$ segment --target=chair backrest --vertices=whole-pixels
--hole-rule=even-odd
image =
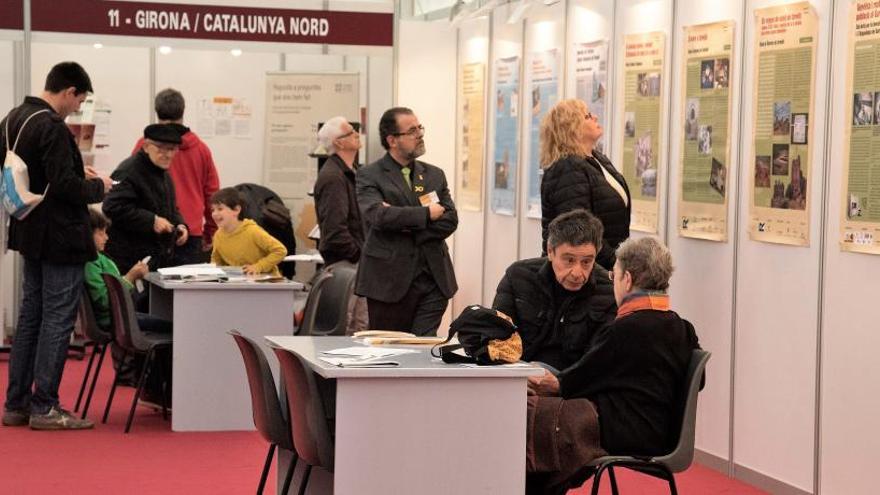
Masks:
[[[311,335],[315,324],[321,293],[328,280],[334,276],[329,270],[323,270],[314,279],[309,290],[304,311],[303,321],[295,334],[304,336]]]
[[[111,319],[113,327],[113,335],[115,343],[125,350],[131,352],[146,352],[151,345],[143,338],[142,333],[138,325],[134,308],[129,291],[125,288],[117,277],[111,274],[105,273],[101,275],[108,290]]]
[[[258,431],[265,440],[287,450],[294,450],[289,425],[282,412],[281,406],[272,372],[264,353],[253,340],[242,335],[236,329],[228,332],[234,339],[240,350],[244,363],[251,396],[254,424]]]
[[[712,353],[696,348],[692,353],[685,379],[683,394],[684,404],[682,410],[682,417],[680,433],[676,447],[670,454],[654,458],[655,461],[664,463],[672,472],[680,472],[686,470],[693,461],[694,453],[696,413],[700,386],[706,364]]]
[[[78,307],[78,315],[84,335],[89,339],[98,344],[102,345],[113,340],[113,335],[108,331],[99,326],[95,317],[92,302],[87,288],[84,288],[80,300]]]
[[[338,336],[345,335],[348,324],[348,308],[357,271],[354,265],[345,262],[336,264],[330,269],[332,276],[324,282],[319,296],[315,318],[310,330],[310,335],[323,336],[331,335]]]
[[[312,466],[320,466],[332,473],[334,462],[334,446],[323,404],[313,372],[297,355],[285,349],[273,347],[273,350],[278,358],[288,403],[290,423],[294,446],[298,455]]]

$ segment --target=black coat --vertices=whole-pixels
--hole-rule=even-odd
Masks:
[[[186,225],[177,207],[174,185],[168,172],[153,164],[143,150],[122,161],[112,175],[113,179],[120,182],[111,189],[103,205],[103,212],[113,221],[108,232],[109,238],[105,251],[116,263],[122,273],[128,271],[134,264],[148,255],[152,257],[150,264],[151,268],[167,266],[174,251],[175,232],[158,234],[153,231],[154,220],[157,215],[165,218],[173,225]]]
[[[31,192],[41,193],[49,187],[43,202],[23,220],[10,219],[8,247],[26,257],[54,263],[73,264],[83,263],[97,259],[87,208],[87,204],[100,202],[104,196],[103,182],[98,179],[86,180],[82,158],[75,141],[61,116],[55,112],[47,102],[37,97],[26,97],[22,105],[13,109],[0,125],[0,141],[5,157],[6,145],[6,120],[9,119],[10,146],[12,146],[25,119],[35,112],[45,109],[50,111],[33,117],[25,128],[17,145],[16,152],[27,165]]]
[[[556,280],[551,264],[546,258],[534,258],[514,262],[507,270],[498,286],[493,306],[511,317],[516,325],[523,341],[523,360],[544,362],[561,370],[578,361],[589,348],[594,335],[600,328],[614,320],[617,309],[614,298],[612,285],[605,270],[599,266],[594,266],[590,278],[580,291],[570,293],[560,286]]]
[[[569,211],[581,208],[591,212],[602,222],[604,229],[603,244],[596,261],[607,269],[611,270],[616,258],[614,252],[620,243],[629,237],[629,229],[632,200],[625,179],[614,167],[610,160],[598,151],[593,151],[593,158],[587,159],[576,156],[571,156],[561,159],[554,163],[544,172],[541,185],[542,219],[542,251],[545,255],[549,223],[558,216]],[[605,178],[600,166],[605,168],[623,187],[628,199],[626,203]]]
[[[686,393],[682,387],[693,349],[699,349],[699,342],[692,325],[672,311],[641,310],[622,317],[604,329],[597,335],[590,351],[577,363],[559,375],[560,391],[563,398],[587,398],[595,404],[598,410],[602,447],[613,455],[657,455],[670,452],[677,437],[680,415],[681,394]]]
[[[328,158],[322,167],[314,187],[314,194],[317,218],[320,230],[319,250],[326,264],[330,264],[343,260],[358,264],[364,242],[364,231],[356,196],[355,172],[344,163],[341,158],[334,154]]]
[[[399,302],[406,294],[415,279],[426,266],[443,295],[451,299],[458,287],[445,239],[457,229],[458,216],[442,169],[420,161],[415,161],[412,167],[412,189],[406,185],[399,165],[387,153],[383,158],[360,169],[356,175],[357,198],[366,229],[366,240],[360,261],[355,290],[356,294],[387,303]],[[436,192],[446,211],[435,221],[430,221],[428,209],[419,204],[419,195]]]

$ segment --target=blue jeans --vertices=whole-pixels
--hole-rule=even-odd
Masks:
[[[84,285],[84,264],[56,264],[34,259],[24,258],[23,279],[23,295],[18,324],[10,355],[8,388],[5,406],[6,410],[30,410],[31,414],[46,414],[51,408],[59,405],[58,391],[65,363],[70,336],[76,319],[77,307]]]

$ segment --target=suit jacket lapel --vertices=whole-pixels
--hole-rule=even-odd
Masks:
[[[424,176],[425,174],[425,166],[420,162],[415,160],[413,168],[413,193],[416,199],[423,195],[432,192],[426,189]]]
[[[402,196],[410,206],[418,206],[419,204],[417,199],[413,194],[412,190],[408,187],[403,177],[400,166],[391,158],[390,154],[386,154],[383,164],[384,171],[394,185]]]

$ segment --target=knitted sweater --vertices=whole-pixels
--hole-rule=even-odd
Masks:
[[[246,218],[231,234],[223,229],[218,229],[214,236],[212,262],[219,266],[227,265],[232,266],[256,265],[260,273],[270,273],[274,275],[281,275],[277,266],[287,254],[287,250],[282,243],[270,235],[252,220]]]

